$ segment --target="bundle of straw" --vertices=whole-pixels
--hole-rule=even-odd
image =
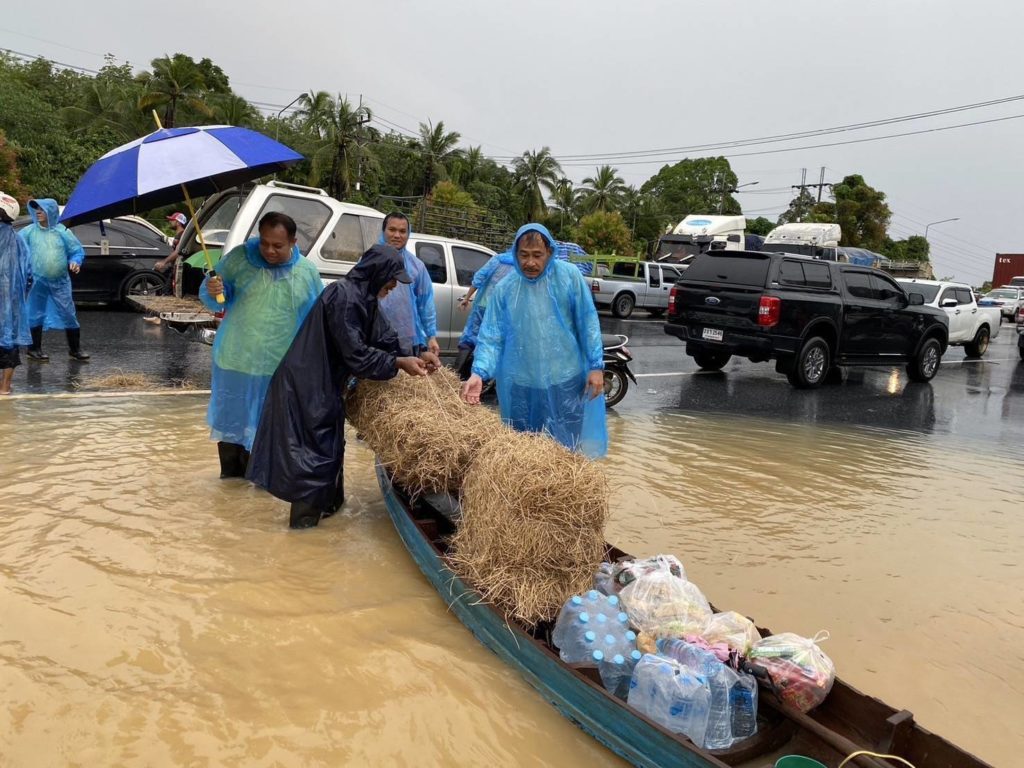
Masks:
[[[554,619],[567,598],[592,588],[594,576],[605,552],[604,527],[608,513],[608,483],[598,466],[543,435],[508,433],[485,444],[475,456],[463,486],[462,515],[458,532],[451,541],[450,557],[459,575],[467,578],[485,599],[507,615],[531,625]]]
[[[498,415],[490,409],[467,405],[459,396],[461,383],[455,373],[445,367],[426,377],[409,376],[403,373],[388,381],[361,380],[349,394],[346,401],[347,417],[398,483],[414,497],[419,495],[448,492],[457,494],[462,486],[471,461],[481,446],[496,435],[507,432]]]

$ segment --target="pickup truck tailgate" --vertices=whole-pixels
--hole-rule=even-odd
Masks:
[[[760,299],[765,290],[770,260],[767,254],[745,252],[734,255],[717,254],[713,259],[697,260],[675,285],[675,298],[669,316],[670,323],[686,326],[690,338],[702,338],[704,327],[721,330],[745,333],[757,331]],[[720,341],[716,334],[712,333],[709,340]]]

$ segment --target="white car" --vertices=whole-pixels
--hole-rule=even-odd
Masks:
[[[1002,316],[1012,321],[1018,310],[1024,303],[1024,290],[1013,287],[1002,287],[993,290],[981,297],[981,305],[998,307]]]
[[[949,317],[949,345],[962,346],[968,358],[978,358],[984,355],[988,348],[990,340],[998,336],[1001,326],[1001,318],[998,308],[981,306],[976,302],[973,290],[967,284],[940,281],[909,279],[897,280],[908,294],[914,292],[925,296],[925,305],[942,309]]]

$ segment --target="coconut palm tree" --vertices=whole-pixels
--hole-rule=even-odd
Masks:
[[[526,152],[513,163],[517,189],[524,195],[528,218],[533,221],[540,219],[546,211],[545,192],[552,193],[557,185],[563,172],[559,164],[547,146],[539,150]]]
[[[445,132],[444,121],[439,121],[436,126],[429,122],[419,124],[420,139],[418,143],[423,157],[424,167],[424,194],[430,193],[436,182],[447,178],[449,170],[455,160],[461,157],[462,153],[457,146],[461,136],[458,132]]]
[[[483,154],[480,146],[467,148],[454,165],[453,177],[464,189],[474,182],[480,180],[481,173],[486,159]]]
[[[301,97],[296,114],[296,118],[310,138],[309,154],[311,159],[311,183],[317,183],[326,170],[328,193],[339,199],[344,199],[350,195],[353,187],[352,177],[357,174],[360,163],[366,160],[370,152],[364,141],[367,136],[364,125],[373,117],[370,108],[363,106],[355,107],[339,94],[335,99],[324,91],[316,92],[311,91]]]
[[[617,175],[617,170],[608,165],[604,165],[597,169],[595,176],[584,178],[583,183],[583,204],[588,212],[604,211],[605,212],[618,210],[621,205],[623,195],[627,187],[622,178]]]
[[[180,108],[185,107],[200,115],[209,117],[213,112],[205,100],[206,85],[203,73],[190,57],[180,54],[170,57],[166,56],[152,60],[152,72],[143,72],[137,79],[146,88],[139,100],[138,107],[143,110],[163,108],[163,124],[165,128],[173,128]]]
[[[216,94],[210,97],[210,103],[213,113],[212,117],[218,123],[235,126],[252,127],[257,123],[258,111],[245,99],[233,93],[227,94]]]
[[[137,109],[136,98],[127,88],[97,78],[88,82],[81,93],[81,100],[77,105],[61,108],[60,114],[66,125],[74,132],[85,132],[95,129],[105,129],[118,138],[128,141],[153,129],[152,119],[148,119]]]

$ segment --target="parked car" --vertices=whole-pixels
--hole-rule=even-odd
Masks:
[[[80,272],[72,277],[72,295],[75,302],[125,302],[130,295],[151,295],[165,292],[169,277],[154,270],[155,263],[171,254],[171,246],[166,235],[146,220],[133,216],[125,216],[99,222],[80,224],[69,229],[82,243],[86,255]],[[15,229],[20,229],[32,223],[27,216],[14,223]]]
[[[686,351],[703,370],[720,370],[734,354],[755,362],[775,360],[777,372],[784,373],[794,387],[809,388],[820,386],[835,366],[905,363],[908,374],[914,381],[927,381],[935,376],[948,343],[949,321],[944,311],[925,305],[922,293],[907,294],[890,276],[878,270],[841,263],[807,259],[778,252],[712,251],[698,256],[671,291],[665,332],[686,342]]]
[[[1018,310],[1016,317],[1016,327],[1018,348],[1021,359],[1024,360],[1024,306],[1021,306]]]
[[[591,281],[591,291],[597,308],[610,308],[616,318],[629,318],[635,308],[645,309],[653,316],[662,316],[668,305],[668,295],[672,286],[684,271],[673,265],[650,262],[618,261],[612,264],[611,275],[604,277],[595,277]]]
[[[967,357],[976,358],[983,356],[988,349],[990,340],[998,336],[1001,328],[1001,316],[999,308],[994,306],[978,306],[972,289],[966,284],[941,281],[910,279],[897,279],[906,292],[916,292],[924,295],[925,305],[944,310],[949,318],[949,346],[963,346]]]
[[[229,250],[257,233],[259,219],[269,210],[286,213],[297,222],[297,247],[317,268],[325,284],[345,275],[367,249],[378,241],[385,214],[371,208],[337,201],[319,189],[276,182],[250,187],[232,189],[210,197],[196,216],[208,248],[219,252]],[[469,312],[459,307],[458,301],[469,289],[473,275],[495,252],[471,242],[413,233],[407,247],[423,261],[433,282],[438,328],[438,341],[444,353],[454,354]],[[183,233],[181,250],[186,257],[200,249],[194,220]]]
[[[993,290],[983,296],[980,305],[985,306],[995,306],[999,308],[1002,316],[1012,322],[1018,310],[1024,303],[1024,290],[1013,287],[1002,287]]]

